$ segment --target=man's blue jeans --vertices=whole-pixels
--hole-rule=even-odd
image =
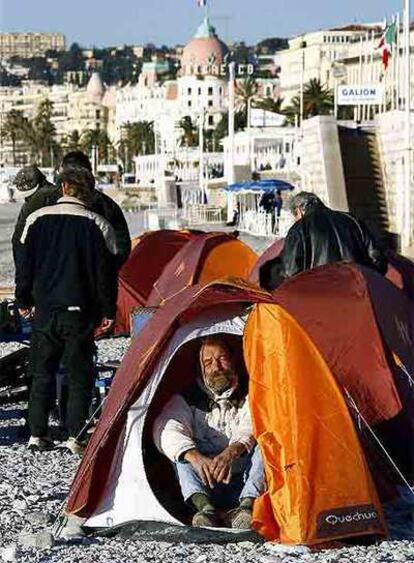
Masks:
[[[229,484],[218,483],[212,490],[204,484],[190,463],[185,461],[179,461],[175,465],[178,478],[184,500],[187,501],[193,495],[197,493],[201,493],[209,496],[213,504],[217,508],[229,509],[237,506],[240,500],[244,498],[257,498],[266,490],[263,462],[261,454],[257,445],[251,452],[241,457],[238,461],[238,466],[242,470],[238,473],[233,475]]]

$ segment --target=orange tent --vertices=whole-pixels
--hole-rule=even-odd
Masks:
[[[381,506],[365,455],[342,393],[321,354],[300,325],[278,305],[258,305],[250,316],[245,330],[244,343],[246,365],[250,376],[250,401],[255,432],[265,461],[268,490],[255,504],[254,520],[255,528],[265,537],[279,540],[283,543],[316,543],[346,536],[382,533],[384,529]]]

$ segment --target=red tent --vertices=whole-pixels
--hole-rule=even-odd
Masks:
[[[176,295],[189,286],[197,284],[201,285],[230,276],[246,280],[258,256],[244,243],[231,234],[215,232],[201,234],[186,244],[181,249],[166,266],[157,280],[147,301],[147,306],[157,306],[165,303],[165,301]]]
[[[117,313],[115,334],[129,333],[130,329],[129,318],[130,311],[133,307],[145,305],[155,282],[159,277],[166,265],[184,245],[197,237],[197,232],[187,231],[161,230],[146,233],[137,239],[131,254],[119,273],[118,284],[118,292]]]
[[[409,259],[401,255],[389,251],[387,258],[389,262],[389,266],[386,276],[392,283],[401,289],[412,299],[414,299],[414,263]],[[284,239],[279,239],[266,249],[259,258],[249,276],[249,280],[255,283],[259,283],[259,276],[260,268],[267,262],[279,257],[284,247]]]
[[[161,230],[145,234],[139,238],[128,260],[121,270],[119,276],[117,314],[115,334],[129,333],[130,328],[129,321],[131,308],[139,306],[159,306],[172,296],[180,292],[186,287],[198,283],[203,284],[228,276],[240,277],[246,279],[258,256],[246,245],[231,234],[215,232]]]

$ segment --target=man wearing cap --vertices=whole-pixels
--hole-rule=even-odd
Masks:
[[[13,251],[14,258],[16,262],[16,254],[19,248],[19,240],[24,228],[26,219],[31,212],[31,202],[36,193],[41,191],[45,197],[50,196],[56,187],[48,181],[46,177],[36,165],[30,165],[22,168],[16,175],[12,183],[16,189],[14,196],[16,200],[24,199],[24,203],[20,211],[16,224],[12,239]]]

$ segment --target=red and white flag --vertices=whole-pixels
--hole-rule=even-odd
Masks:
[[[382,50],[382,58],[384,69],[387,70],[389,63],[389,58],[392,52],[393,45],[397,44],[396,43],[397,35],[397,24],[395,20],[389,25],[385,25],[385,29],[380,41],[378,48]]]
[[[206,7],[207,3],[207,0],[197,0],[198,7]]]

